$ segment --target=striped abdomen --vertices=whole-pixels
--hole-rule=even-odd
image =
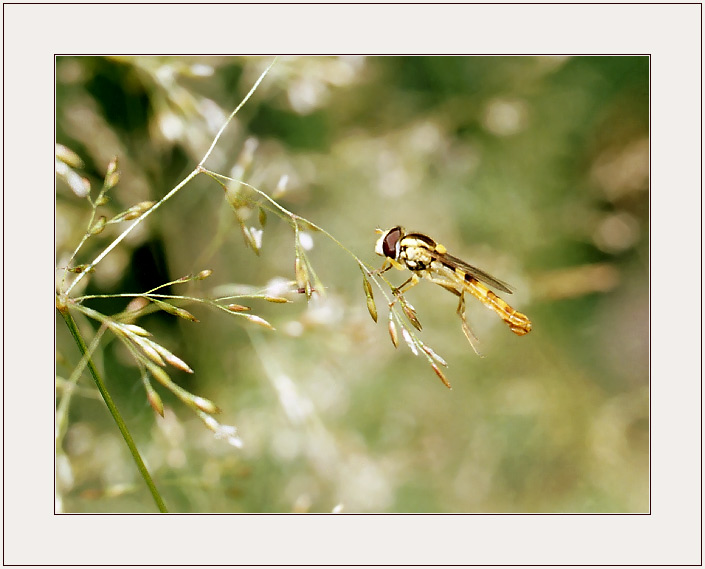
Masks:
[[[509,326],[514,333],[521,336],[526,334],[531,331],[532,327],[531,323],[528,317],[514,309],[497,295],[474,278],[464,273],[463,275],[466,286],[466,290],[488,307],[495,311]]]

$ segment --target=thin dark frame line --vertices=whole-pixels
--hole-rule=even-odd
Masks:
[[[513,512],[454,512],[450,513],[436,512],[403,513],[399,512],[375,512],[365,513],[353,512],[338,514],[334,514],[326,512],[312,512],[305,515],[338,515],[355,516],[359,515],[370,516],[405,516],[409,515],[422,516],[562,516],[638,516],[651,515],[652,493],[652,441],[651,430],[652,426],[651,415],[651,320],[649,316],[649,512],[643,512]],[[651,132],[651,54],[630,54],[623,53],[619,54],[465,54],[476,56],[527,57],[551,55],[598,56],[644,56],[649,58],[649,136]],[[195,512],[191,513],[178,513],[174,515],[220,515],[244,515],[264,516],[276,515],[293,516],[301,514],[289,512],[248,512],[235,514],[231,513],[218,513]],[[55,119],[56,117],[56,57],[72,54],[54,54],[54,80],[55,86],[54,93]],[[89,512],[85,513],[69,512],[60,515],[106,515],[101,513]],[[649,141],[649,187],[651,184],[651,135]],[[120,513],[116,512],[108,515],[154,515],[151,513],[144,512],[138,513]],[[702,403],[701,405],[701,481],[702,477]],[[702,241],[703,233],[701,213],[701,270],[702,268],[702,254],[703,250]],[[651,231],[649,237],[649,264],[651,267]],[[702,108],[701,111],[701,157],[703,149],[702,138],[703,131],[702,124]],[[264,57],[270,54],[241,54],[253,57],[260,56]],[[701,536],[702,534],[702,487],[701,489]],[[703,61],[702,52],[702,28],[701,31],[701,70]],[[229,55],[227,54],[195,54],[197,56],[220,55]],[[649,286],[649,306],[651,309],[651,286]],[[701,312],[701,347],[703,338],[702,325],[702,309]],[[169,54],[176,57],[194,54]],[[56,119],[54,125],[54,140],[56,140]],[[649,207],[649,222],[651,227],[651,207]],[[703,93],[702,86],[702,70],[701,73],[701,102]],[[56,212],[55,210],[54,228],[56,236]],[[54,331],[54,339],[55,345],[57,332],[55,326]],[[56,471],[56,453],[54,453],[54,467]],[[701,188],[703,179],[701,158]],[[54,410],[54,422],[56,422],[56,404]],[[701,376],[703,370],[701,349]],[[288,55],[300,55],[304,56],[308,54],[284,54]],[[460,57],[464,55],[452,54],[452,56]],[[56,179],[54,179],[55,192],[56,194]],[[702,290],[702,270],[701,272],[701,292]],[[701,211],[702,213],[702,192],[701,194]],[[681,3],[687,5],[698,3]],[[702,400],[702,383],[701,385],[701,402]],[[100,57],[102,54],[91,54]],[[54,482],[56,490],[56,476]],[[702,536],[701,538],[701,553],[702,549]],[[441,54],[432,54],[437,57]],[[142,54],[146,55],[157,55],[155,54]],[[339,54],[344,56],[349,54]],[[54,514],[58,515],[55,510]],[[410,57],[414,56],[406,54]]]
[[[703,287],[703,218],[702,216],[703,208],[703,110],[702,106],[703,100],[703,47],[702,20],[703,6],[700,2],[701,49],[700,54],[700,99],[701,103],[700,108],[700,123],[701,127],[700,148],[701,163],[700,168],[701,173],[700,194],[701,235],[700,248],[701,267],[700,272],[700,283],[701,295],[700,304],[701,324],[700,328],[701,346],[701,379],[703,376],[703,353],[702,349],[703,343],[703,299],[702,295]],[[700,564],[702,567],[703,561],[703,488],[702,484],[703,478],[703,410],[702,406],[703,396],[703,386],[701,380],[700,385],[701,416],[700,418],[700,451],[701,455],[700,466],[700,509],[701,545]]]
[[[393,2],[299,2],[292,3],[286,2],[172,2],[165,3],[155,2],[108,2],[104,3],[94,2],[83,3],[79,2],[62,2],[61,5],[77,5],[81,6],[92,5],[122,6],[127,5],[152,5],[156,6],[173,5],[196,6],[227,6],[250,5],[254,6],[265,5],[275,5],[296,6],[300,5],[323,6],[351,6],[366,5],[377,6],[381,5],[392,6],[487,6],[505,5],[532,6],[538,5],[543,6],[614,6],[660,6],[697,5],[701,2],[640,2],[636,3],[624,2],[559,2],[555,3],[547,2],[500,2],[496,3],[490,2],[408,2],[399,3]],[[33,2],[29,3],[17,2],[7,2],[2,5],[56,5],[51,2]]]

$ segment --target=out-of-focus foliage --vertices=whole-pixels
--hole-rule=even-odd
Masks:
[[[454,310],[458,299],[431,283],[422,283],[407,294],[423,326],[422,338],[447,360],[451,392],[401,340],[396,350],[388,337],[385,302],[375,290],[379,322],[370,320],[360,270],[351,257],[322,235],[311,231],[310,257],[328,293],[321,300],[251,304],[277,329],[273,332],[204,308],[188,306],[201,322],[192,323],[161,312],[139,321],[196,372],[172,376],[188,390],[218,403],[225,423],[237,425],[242,450],[218,439],[164,391],[165,417],[156,416],[147,402],[137,370],[117,342],[105,342],[96,359],[170,510],[190,512],[522,512],[643,512],[649,510],[649,338],[648,59],[644,57],[457,57],[314,58],[281,58],[225,133],[206,167],[240,179],[273,196],[284,175],[287,189],[277,199],[283,206],[323,227],[369,264],[382,265],[374,254],[375,228],[400,225],[432,235],[454,254],[512,284],[517,291],[504,299],[533,320],[533,332],[518,338],[492,313],[468,297],[468,316],[486,357],[478,358],[467,343]],[[83,174],[98,184],[113,156],[120,157],[120,183],[105,208],[114,215],[137,203],[158,200],[198,164],[220,126],[271,60],[264,58],[59,58],[57,62],[57,141],[83,159]],[[274,216],[267,216],[259,257],[248,247],[220,186],[200,175],[118,246],[85,282],[89,293],[140,292],[206,268],[214,271],[201,290],[214,296],[239,284],[265,288],[276,278],[295,279],[292,229]],[[57,487],[62,510],[72,512],[153,511],[153,504],[92,382],[86,375],[72,398],[68,430],[57,459]],[[85,233],[88,207],[61,178],[57,183],[56,242],[59,267]],[[63,324],[57,321],[57,396],[80,356]],[[88,262],[118,234],[106,228],[76,262]],[[94,304],[107,313],[123,311],[128,299],[110,299]],[[398,285],[408,276],[393,270],[388,277]]]

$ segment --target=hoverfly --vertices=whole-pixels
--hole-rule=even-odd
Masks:
[[[388,270],[393,266],[399,270],[408,269],[413,275],[399,287],[394,290],[396,297],[416,285],[423,277],[441,286],[459,297],[457,312],[461,319],[463,332],[473,348],[478,354],[477,339],[466,322],[465,313],[465,292],[469,293],[498,314],[515,334],[524,335],[531,331],[532,325],[527,316],[515,310],[484,284],[509,294],[513,292],[509,285],[481,270],[449,254],[444,246],[426,235],[419,233],[405,233],[404,228],[397,226],[385,231],[377,230],[382,234],[376,244],[375,252],[386,258],[378,273]]]

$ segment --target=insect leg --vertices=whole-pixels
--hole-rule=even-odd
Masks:
[[[413,274],[410,278],[401,285],[393,290],[395,295],[400,295],[407,291],[420,282],[420,278],[417,274]]]
[[[373,272],[375,273],[372,274],[379,275],[387,271],[392,268],[393,265],[388,261],[390,260],[385,258],[385,259],[381,268]]]
[[[457,313],[461,320],[462,329],[471,346],[477,355],[481,357],[484,357],[478,348],[479,340],[471,330],[466,318],[465,309],[466,311],[464,292],[459,292],[459,303],[457,309]]]

